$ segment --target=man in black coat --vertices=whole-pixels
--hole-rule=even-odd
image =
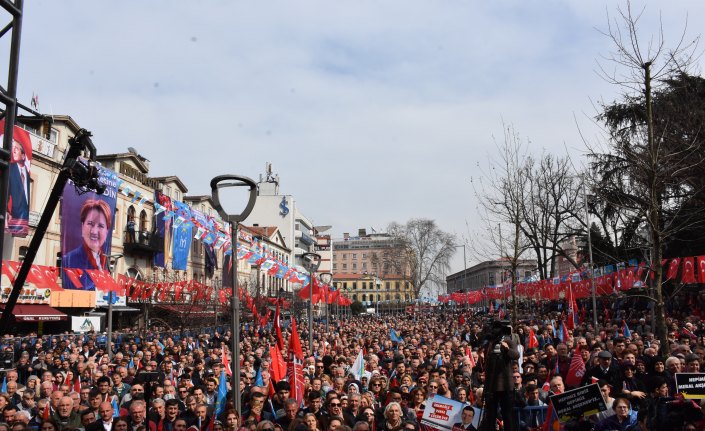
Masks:
[[[501,407],[502,412],[513,412],[503,415],[505,431],[515,431],[513,413],[514,387],[512,362],[518,360],[519,354],[517,349],[518,338],[515,334],[511,334],[511,327],[507,321],[494,321],[490,329],[487,360],[486,386],[484,392],[486,414],[480,429],[494,431],[497,417],[497,406]]]
[[[102,402],[99,406],[98,413],[99,411],[99,418],[94,422],[86,426],[85,429],[87,431],[110,431],[112,427],[112,424],[114,412],[111,402]]]
[[[623,385],[623,380],[622,373],[618,366],[613,361],[612,354],[608,351],[602,351],[598,353],[599,365],[591,368],[586,372],[581,383],[581,387],[592,383],[593,379],[597,380],[602,379],[606,381],[611,388],[611,393],[609,394],[613,397],[621,392]]]

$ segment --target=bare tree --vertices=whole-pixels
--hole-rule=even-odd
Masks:
[[[529,241],[537,258],[539,274],[543,280],[558,275],[557,257],[562,255],[575,269],[580,268],[581,264],[576,253],[576,248],[566,246],[572,239],[583,234],[585,225],[583,218],[579,215],[583,207],[580,190],[582,186],[582,179],[573,169],[569,158],[544,154],[537,162],[531,157],[527,158],[526,168],[527,194],[521,203],[523,215],[522,231]]]
[[[382,267],[382,271],[387,273],[392,272],[401,276],[412,284],[416,297],[419,297],[420,290],[431,283],[439,285],[445,282],[445,277],[450,269],[450,260],[456,250],[456,238],[452,235],[441,230],[436,224],[434,220],[424,219],[411,219],[406,224],[390,223],[387,232],[391,239],[390,246],[383,252],[376,252],[372,257],[372,263]]]
[[[517,310],[516,285],[517,281],[517,271],[524,255],[532,246],[523,229],[524,219],[524,198],[529,195],[527,161],[529,160],[519,137],[512,126],[504,127],[504,138],[502,143],[497,145],[500,155],[499,160],[492,165],[485,179],[476,184],[475,192],[480,203],[481,218],[483,223],[482,234],[478,242],[472,244],[471,249],[476,255],[482,256],[484,260],[495,260],[497,255],[507,263],[507,270],[511,273],[512,321],[516,326]]]
[[[592,166],[599,180],[593,188],[593,192],[614,207],[635,217],[642,217],[647,227],[650,256],[650,269],[654,272],[656,333],[661,343],[662,353],[669,353],[669,347],[664,312],[663,278],[661,262],[665,241],[699,218],[690,202],[699,191],[693,189],[692,183],[683,178],[682,172],[691,171],[701,149],[693,140],[681,139],[676,146],[666,141],[668,124],[661,124],[657,134],[653,106],[653,95],[669,78],[686,70],[692,62],[697,40],[691,42],[685,41],[685,30],[675,48],[667,49],[661,28],[657,36],[644,42],[639,36],[638,23],[643,13],[634,14],[628,2],[625,9],[618,9],[618,17],[613,21],[608,15],[608,28],[602,33],[612,41],[614,50],[599,67],[606,80],[625,89],[624,102],[607,108],[601,118],[608,126],[612,151],[600,154],[591,153]],[[623,110],[625,105],[644,107],[638,117]],[[607,69],[606,64],[617,67],[613,70]]]

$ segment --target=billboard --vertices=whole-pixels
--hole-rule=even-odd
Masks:
[[[15,125],[13,133],[13,141],[10,155],[9,172],[9,185],[5,229],[6,233],[21,237],[27,236],[29,229],[29,219],[31,196],[31,181],[32,141],[29,132]],[[0,122],[0,134],[4,136],[5,121]]]
[[[102,195],[76,187],[74,183],[70,181],[64,187],[61,210],[61,242],[62,264],[62,281],[64,289],[78,289],[86,291],[95,291],[95,284],[85,271],[94,269],[109,270],[112,236],[115,220],[115,210],[117,198],[117,173],[99,166],[99,174],[98,181],[107,187]]]

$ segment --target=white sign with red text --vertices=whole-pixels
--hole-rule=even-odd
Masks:
[[[422,419],[423,424],[437,429],[446,430],[451,430],[454,424],[461,422],[461,418],[462,410],[465,404],[447,398],[439,395],[435,395],[427,400]]]

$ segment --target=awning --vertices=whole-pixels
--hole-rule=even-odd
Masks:
[[[38,304],[16,304],[11,313],[15,316],[16,321],[21,322],[59,321],[63,321],[68,320],[68,316],[60,311],[48,305]],[[1,305],[4,311],[4,304]]]

